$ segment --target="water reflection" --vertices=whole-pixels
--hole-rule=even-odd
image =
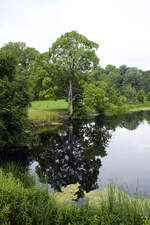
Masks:
[[[12,163],[16,164],[22,168],[22,170],[24,170],[28,169],[30,165],[31,165],[33,160],[32,157],[31,150],[30,152],[29,148],[25,147],[21,149],[17,151],[16,151],[9,149],[8,151],[4,151],[0,152],[0,167],[5,167],[6,165],[7,164]]]
[[[135,155],[135,145],[132,144],[132,149],[128,152],[126,148],[123,152],[121,150],[129,146],[122,146],[121,135],[127,138],[126,144],[130,138],[128,136],[128,131],[132,131],[136,129],[145,121],[150,125],[150,111],[145,111],[123,115],[123,114],[109,117],[101,116],[97,117],[94,119],[83,121],[76,120],[69,124],[64,125],[57,130],[48,130],[39,134],[34,135],[30,151],[26,149],[16,152],[9,151],[0,153],[0,161],[4,164],[9,161],[19,162],[25,170],[25,169],[29,168],[32,162],[37,162],[35,169],[41,182],[47,182],[56,190],[60,190],[62,186],[79,182],[84,190],[89,191],[98,187],[98,179],[101,175],[106,176],[101,167],[103,161],[103,168],[106,168],[107,175],[111,174],[110,172],[113,166],[118,164],[120,169],[123,162],[121,159],[120,154],[127,160],[131,159],[132,155]],[[112,136],[118,128],[120,133],[114,145],[109,144]],[[126,177],[127,175],[128,167],[123,167],[127,169],[122,172]],[[121,134],[122,128],[126,128],[126,132]],[[145,161],[143,153],[141,160]],[[134,148],[134,154],[130,151]],[[111,152],[115,153],[114,158]],[[109,164],[107,164],[106,160],[109,160]],[[117,175],[116,170],[113,175]],[[117,171],[119,170],[116,165]],[[133,169],[137,172],[136,168]],[[134,144],[136,138],[135,135]],[[112,160],[114,160],[112,164]]]
[[[70,127],[66,130],[62,130],[60,129],[58,133],[52,133],[49,131],[40,134],[37,140],[39,144],[34,147],[35,157],[39,164],[36,168],[36,171],[39,176],[41,181],[46,180],[55,189],[60,190],[61,186],[65,186],[69,184],[73,184],[79,182],[84,190],[89,191],[93,189],[98,187],[97,182],[97,178],[99,174],[99,169],[101,165],[101,161],[100,157],[106,156],[107,154],[105,149],[111,136],[110,132],[106,129],[101,121],[97,119],[93,121],[75,121],[67,125]]]

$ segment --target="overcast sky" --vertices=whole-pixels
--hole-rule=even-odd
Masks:
[[[118,66],[125,64],[128,66],[134,66],[144,70],[150,69],[150,0],[0,0],[0,47],[10,41],[15,42],[17,41],[24,42],[29,46],[35,48],[41,52],[47,51],[51,45],[60,35],[70,31],[75,30],[84,35],[89,39],[98,43],[99,45],[99,49],[97,53],[100,59],[100,65],[103,67],[108,64],[112,64]]]

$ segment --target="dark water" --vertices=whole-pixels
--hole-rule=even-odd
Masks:
[[[138,187],[138,191],[147,194],[150,198],[150,114],[149,110],[144,112],[138,112],[127,115],[121,115],[109,117],[100,116],[90,120],[80,121],[76,120],[69,124],[66,124],[56,130],[48,130],[39,134],[34,135],[30,150],[25,149],[20,153],[1,153],[0,157],[4,162],[11,161],[19,161],[23,165],[25,169],[29,168],[36,172],[41,183],[49,182],[49,187],[59,191],[62,186],[79,182],[84,190],[88,191],[103,186],[112,181],[119,185],[120,184],[128,187],[128,191],[134,193]]]

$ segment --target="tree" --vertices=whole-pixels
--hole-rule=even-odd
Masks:
[[[126,65],[121,65],[119,68],[120,73],[123,77],[125,73],[128,68]]]
[[[130,84],[131,86],[132,87],[133,87],[137,90],[135,91],[139,90],[140,87],[141,89],[142,81],[142,72],[136,68],[132,67],[134,68],[128,68],[125,73],[123,79],[123,84],[126,85]]]
[[[91,82],[90,84],[86,84],[84,87],[84,102],[85,106],[89,107],[89,109],[93,109],[97,112],[99,113],[104,112],[105,109],[107,108],[109,99],[108,100],[107,93],[107,84],[104,82]]]
[[[148,92],[147,95],[147,101],[150,101],[150,92]]]
[[[53,76],[52,71],[52,65],[49,61],[49,54],[50,53],[46,52],[38,55],[35,60],[34,63],[31,76],[30,75],[30,79],[33,85],[34,99],[34,100],[45,99],[49,99],[49,98],[54,96],[54,94],[53,92],[55,88],[54,87],[54,82],[53,84],[51,83],[52,81],[51,77]]]
[[[111,72],[115,72],[118,71],[116,67],[116,66],[109,64],[105,67],[105,73],[108,74]]]
[[[138,102],[143,103],[144,103],[144,99],[145,93],[144,95],[144,90],[139,90],[137,94],[137,98]]]
[[[71,118],[73,114],[74,102],[76,95],[81,95],[81,88],[83,81],[87,80],[87,74],[96,68],[98,64],[99,60],[94,51],[98,48],[98,44],[89,40],[84,36],[75,31],[74,31],[63,34],[60,38],[59,37],[49,50],[50,56],[50,61],[57,69],[57,75],[55,78],[55,84],[57,83],[56,93],[58,97],[63,96],[67,99],[69,107],[69,113],[70,111],[69,117]]]
[[[136,97],[137,93],[135,88],[131,86],[131,84],[130,84],[126,86],[125,86],[123,90],[124,94],[124,95],[127,99],[129,102],[136,102]]]
[[[15,52],[10,51],[8,48],[1,48],[0,51],[0,150],[5,150],[11,148],[17,148],[24,144],[25,138],[25,131],[27,123],[27,108],[30,102],[30,98],[28,88],[28,84],[26,79],[17,77],[16,73],[18,64],[17,58]]]
[[[21,76],[26,76],[28,78],[30,76],[32,69],[32,67],[36,58],[39,53],[35,48],[27,47],[25,43],[23,42],[9,42],[1,48],[1,50],[7,52],[11,55],[15,57],[16,62],[15,67],[15,71],[16,75]]]
[[[150,92],[150,70],[146,70],[148,71],[143,71],[142,87],[144,89],[145,93],[146,93]]]
[[[34,84],[31,76],[33,73],[34,64],[35,60],[39,54],[39,53],[35,48],[27,47],[25,43],[23,42],[9,42],[0,49],[4,52],[6,52],[10,54],[8,55],[12,55],[14,59],[10,59],[13,60],[15,59],[15,76],[19,78],[17,79],[27,79],[30,84],[29,83],[29,88],[28,90],[33,97],[32,98],[34,97]]]

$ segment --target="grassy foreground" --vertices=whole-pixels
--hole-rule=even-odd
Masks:
[[[92,191],[86,195],[87,200],[83,204],[79,205],[72,202],[63,201],[59,201],[61,193],[49,194],[47,190],[45,190],[40,187],[35,186],[33,177],[28,174],[21,176],[21,173],[11,168],[8,170],[0,170],[0,224],[5,225],[53,225],[112,225],[146,225],[150,224],[150,200],[146,200],[138,197],[131,197],[123,192],[122,190],[115,189],[110,187],[102,191]],[[70,192],[73,195],[76,189],[74,185]],[[64,196],[66,200],[66,193],[64,190]],[[69,190],[67,187],[67,193]]]

